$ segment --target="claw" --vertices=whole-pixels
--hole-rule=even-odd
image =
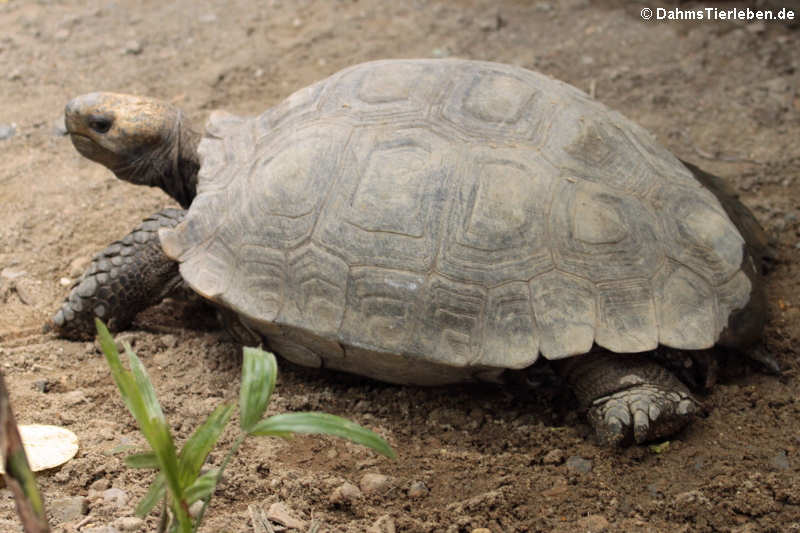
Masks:
[[[747,352],[747,356],[751,359],[761,364],[767,372],[776,375],[781,375],[782,370],[777,360],[773,354],[765,349],[763,346],[759,346]]]

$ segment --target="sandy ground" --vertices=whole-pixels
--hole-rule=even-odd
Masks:
[[[800,321],[800,29],[781,23],[641,21],[641,2],[483,0],[383,2],[377,0],[149,1],[0,0],[0,125],[14,126],[0,142],[0,356],[20,422],[62,424],[79,435],[81,451],[67,466],[38,475],[56,531],[152,530],[155,516],[142,524],[128,518],[152,476],[124,468],[118,446],[143,443],[111,382],[104,362],[92,343],[69,342],[40,331],[93,253],[171,201],[159,191],[139,189],[116,180],[108,171],[81,158],[60,133],[59,115],[69,97],[96,89],[141,93],[173,101],[200,123],[214,108],[255,115],[295,90],[351,64],[378,58],[455,56],[505,62],[538,70],[572,83],[646,127],[679,156],[728,179],[774,237],[781,257],[768,282],[770,323],[765,340],[786,371],[779,378],[741,369],[701,398],[710,414],[673,439],[660,454],[645,446],[613,451],[596,446],[571,404],[543,393],[487,386],[422,389],[391,386],[340,374],[306,370],[283,363],[273,411],[320,409],[349,417],[383,434],[400,453],[394,462],[330,437],[248,441],[233,463],[209,512],[206,531],[252,531],[247,506],[283,503],[294,517],[327,531],[489,531],[800,532],[800,387],[797,361]],[[240,368],[239,348],[186,309],[167,304],[141,315],[127,334],[148,367],[177,436],[183,439],[220,401],[236,401]],[[377,489],[350,500],[337,500],[333,493],[346,481],[358,486],[370,472],[388,476]],[[0,530],[19,531],[9,492],[0,492]],[[726,8],[740,4],[713,2],[713,7]]]

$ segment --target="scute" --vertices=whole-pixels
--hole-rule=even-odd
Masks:
[[[690,172],[647,132],[568,85],[517,67],[465,60],[391,60],[357,65],[298,92],[256,119],[214,114],[200,148],[202,162],[198,195],[182,225],[160,233],[165,252],[181,261],[185,280],[205,296],[239,313],[244,323],[262,332],[277,350],[298,363],[344,369],[398,383],[444,383],[531,365],[540,354],[551,360],[587,353],[594,344],[620,353],[650,350],[661,344],[690,350],[711,347],[727,326],[730,315],[747,305],[753,287],[742,269],[744,241],[714,195],[699,185]]]

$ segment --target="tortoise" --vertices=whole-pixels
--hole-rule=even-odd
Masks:
[[[202,135],[193,130],[179,109],[153,98],[96,92],[75,98],[65,106],[66,125],[76,150],[132,183],[160,187],[183,208],[165,208],[96,256],[51,322],[66,338],[91,335],[95,314],[116,330],[128,327],[136,314],[184,284],[219,308],[227,329],[244,343],[263,343],[293,363],[350,372],[393,383],[431,385],[485,380],[496,381],[543,363],[553,368],[574,392],[601,442],[618,445],[664,438],[682,429],[702,408],[685,382],[688,367],[711,383],[716,358],[734,353],[775,365],[760,343],[766,315],[763,275],[770,244],[753,216],[722,180],[676,158],[642,128],[566,83],[517,67],[477,60],[379,60],[350,67],[299,91],[253,119],[213,111]]]

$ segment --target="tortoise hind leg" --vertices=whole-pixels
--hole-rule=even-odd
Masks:
[[[89,339],[95,335],[94,316],[105,320],[112,332],[127,328],[138,312],[157,303],[182,283],[177,262],[167,257],[162,251],[158,236],[158,228],[176,226],[185,216],[185,210],[170,208],[161,211],[146,219],[124,238],[111,244],[93,258],[91,265],[79,280],[74,284],[70,293],[48,326],[54,328],[62,338]]]
[[[678,431],[688,424],[700,406],[692,396],[686,386],[682,383],[664,367],[648,359],[647,354],[631,354],[627,355],[600,352],[570,358],[559,362],[557,366],[559,372],[564,376],[580,402],[588,411],[588,418],[602,444],[620,445],[632,442],[640,443],[665,437]]]

